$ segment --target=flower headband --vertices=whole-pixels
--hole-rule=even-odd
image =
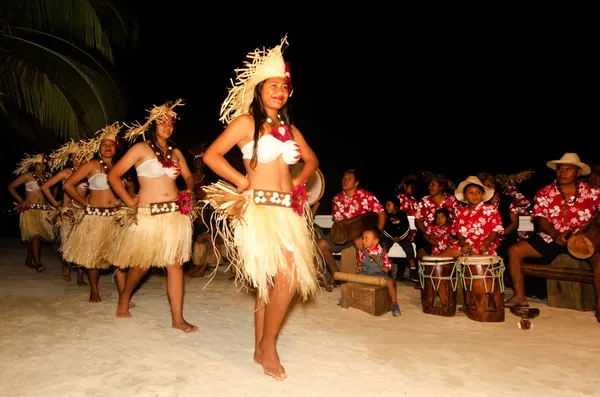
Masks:
[[[71,154],[75,154],[79,161],[84,162],[89,161],[92,156],[88,154],[87,156],[83,156],[83,149],[86,143],[86,142],[82,140],[78,142],[73,141],[63,144],[61,147],[50,154],[49,166],[51,171],[54,171],[61,168],[65,166],[68,161]]]
[[[175,103],[167,102],[160,106],[154,105],[153,109],[147,110],[150,113],[146,122],[142,125],[136,121],[130,128],[130,126],[125,134],[124,138],[131,142],[135,140],[141,134],[146,141],[145,133],[148,129],[153,121],[155,121],[159,124],[165,121],[167,117],[171,117],[174,119],[178,119],[177,113],[173,111],[174,106],[184,106],[183,100],[181,98],[174,102]]]
[[[284,62],[282,53],[284,44],[288,44],[287,35],[281,40],[281,44],[270,49],[257,49],[247,55],[248,60],[244,62],[244,67],[239,69],[235,69],[236,75],[236,82],[231,81],[232,85],[225,100],[221,106],[219,121],[228,124],[238,116],[249,112],[249,108],[251,103],[254,98],[254,88],[261,82],[269,78],[276,77],[283,77],[287,79],[290,84],[290,96],[291,94],[291,75],[289,69],[289,65]]]
[[[17,168],[12,173],[16,175],[21,175],[27,173],[32,166],[37,163],[41,163],[48,164],[48,159],[47,155],[42,153],[43,154],[39,154],[31,156],[27,154],[25,158],[20,161],[17,165]]]

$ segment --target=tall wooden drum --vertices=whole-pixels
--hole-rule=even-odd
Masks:
[[[422,309],[424,313],[448,317],[456,315],[456,300],[457,294],[456,289],[459,278],[455,259],[450,257],[424,256],[418,263],[418,270],[421,287],[421,297]]]
[[[504,281],[503,276],[505,268],[501,257],[497,256],[463,256],[456,259],[459,266],[460,277],[463,283],[465,315],[472,320],[482,322],[503,322],[505,319],[504,302]]]

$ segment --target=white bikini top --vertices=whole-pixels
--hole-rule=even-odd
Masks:
[[[301,150],[298,144],[292,140],[287,140],[285,143],[279,140],[270,134],[267,134],[258,139],[257,159],[259,163],[269,163],[275,160],[281,155],[286,164],[291,165],[297,163],[301,157]],[[254,141],[252,140],[243,146],[241,149],[243,159],[252,159],[252,157],[254,146]]]
[[[91,190],[107,190],[109,189],[109,185],[107,179],[107,174],[103,173],[98,173],[88,178],[88,183],[90,191]]]
[[[157,158],[152,158],[143,162],[136,167],[136,171],[138,176],[143,176],[153,178],[157,178],[162,176],[166,174],[170,178],[174,180],[180,175],[181,171],[181,167],[177,162],[173,160],[173,166],[167,168],[162,165]]]
[[[40,186],[38,184],[36,180],[25,183],[25,188],[26,192],[30,192],[40,190]]]

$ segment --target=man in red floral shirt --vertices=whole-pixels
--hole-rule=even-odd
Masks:
[[[386,220],[385,212],[382,206],[376,197],[370,192],[359,187],[359,180],[356,170],[350,169],[345,171],[342,180],[342,191],[335,196],[332,201],[332,216],[334,223],[355,217],[368,212],[374,212],[379,214],[378,229],[383,230]],[[341,245],[333,243],[331,239],[331,233],[327,233],[324,237],[318,241],[318,245],[324,258],[326,264],[332,275],[338,270],[334,258],[332,254],[340,252],[344,249],[353,245],[359,250],[362,249],[362,235],[353,241],[349,241]],[[327,291],[332,292],[335,281],[332,276],[327,287]]]
[[[600,211],[600,189],[578,179],[579,177],[590,174],[590,167],[580,161],[579,156],[575,153],[565,153],[561,159],[547,162],[547,166],[556,170],[556,180],[542,189],[538,190],[534,198],[534,207],[531,219],[538,225],[540,232],[528,239],[519,241],[509,248],[509,262],[510,272],[513,282],[514,295],[505,303],[506,307],[520,306],[524,307],[528,306],[524,285],[524,278],[521,272],[521,265],[525,258],[543,258],[549,263],[560,254],[568,253],[567,242],[569,236],[576,234],[598,215]],[[594,273],[594,285],[597,300],[595,317],[600,323],[600,250],[587,260]]]

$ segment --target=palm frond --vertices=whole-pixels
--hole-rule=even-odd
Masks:
[[[123,114],[126,104],[114,82],[102,69],[90,67],[50,48],[46,47],[26,38],[0,33],[0,61],[4,67],[0,79],[0,91],[6,92],[7,100],[12,100],[25,106],[27,113],[39,118],[43,125],[42,110],[35,109],[46,99],[56,99],[56,97],[48,98],[41,97],[35,91],[49,88],[53,86],[60,89],[54,90],[55,94],[65,98],[63,103],[77,104],[84,116],[84,123],[86,127],[83,132],[80,127],[75,135],[65,126],[64,119],[54,122],[50,129],[62,135],[78,139],[89,135],[100,128],[121,118]],[[39,96],[39,100],[29,100],[25,98]],[[23,79],[22,75],[29,75],[28,79]],[[10,85],[11,90],[3,87]],[[51,105],[46,102],[46,108]]]

